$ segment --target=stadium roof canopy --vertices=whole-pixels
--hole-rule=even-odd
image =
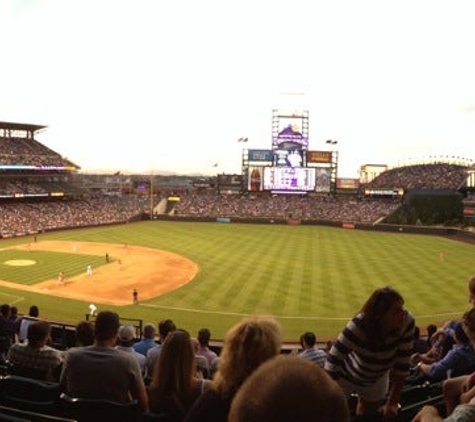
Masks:
[[[4,122],[0,122],[0,129],[22,130],[30,131],[35,132],[39,130],[47,128],[47,126],[42,125],[26,124],[22,123]]]

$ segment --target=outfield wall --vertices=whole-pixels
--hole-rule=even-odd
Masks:
[[[475,242],[475,233],[473,232],[452,227],[414,226],[407,225],[379,224],[369,224],[353,222],[348,222],[324,220],[300,220],[298,224],[305,225],[319,225],[343,228],[373,231],[416,234],[443,236],[453,236],[462,241],[471,241]],[[209,217],[187,216],[161,216],[156,220],[172,221],[209,222],[227,223],[264,224],[270,224],[295,225],[296,219],[291,222],[285,218],[254,218],[248,217],[244,218],[230,217]]]

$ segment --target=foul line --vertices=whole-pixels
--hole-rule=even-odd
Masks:
[[[17,303],[25,300],[25,298],[17,295],[8,294],[8,293],[1,292],[0,295],[1,296],[6,296],[12,298],[17,298],[10,302],[10,304],[15,304]]]
[[[259,313],[257,312],[252,314],[248,313],[230,312],[199,310],[196,309],[157,305],[141,303],[140,306],[153,308],[157,309],[161,309],[203,314],[207,314],[231,316],[250,317]],[[352,316],[344,317],[331,317],[309,316],[284,316],[273,314],[263,314],[266,315],[271,315],[279,319],[300,320],[316,320],[339,321],[346,321],[353,317]],[[455,316],[462,316],[463,311],[459,312],[446,313],[422,315],[414,315],[415,318],[433,318]]]

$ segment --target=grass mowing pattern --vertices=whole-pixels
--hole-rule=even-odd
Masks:
[[[93,269],[105,264],[104,257],[89,255],[42,251],[26,251],[11,249],[10,250],[0,250],[0,269],[1,279],[7,281],[21,284],[32,285],[44,281],[57,278],[59,272],[63,272],[66,278],[68,278],[85,272],[89,263]],[[5,263],[10,260],[27,260],[34,261],[36,264],[29,266],[12,266]]]
[[[194,334],[203,326],[209,327],[214,337],[222,337],[229,327],[244,316],[254,314],[273,314],[283,324],[285,337],[295,339],[305,330],[314,330],[320,338],[336,336],[352,315],[357,312],[374,289],[386,285],[392,285],[406,298],[406,307],[412,311],[419,325],[424,327],[429,323],[460,317],[467,306],[467,281],[475,271],[475,248],[470,245],[439,237],[358,231],[315,226],[256,225],[177,222],[144,222],[127,225],[45,234],[38,238],[74,241],[90,241],[137,245],[166,250],[184,255],[198,264],[199,272],[192,282],[175,291],[143,303],[139,306],[111,307],[125,317],[143,318],[145,322],[171,318],[180,326]],[[43,315],[73,322],[81,320],[88,309],[88,303],[25,293],[8,289],[8,293],[26,297],[20,304],[23,311],[31,304],[38,304]],[[445,263],[439,260],[439,251],[445,252]],[[129,300],[130,292],[126,291],[123,296]],[[0,246],[5,247],[11,241],[4,241]]]

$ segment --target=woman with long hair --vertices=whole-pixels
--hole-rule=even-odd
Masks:
[[[331,349],[325,367],[328,372],[340,385],[348,396],[355,391],[358,395],[357,416],[364,416],[374,414],[380,410],[386,420],[396,416],[402,387],[409,372],[409,360],[412,350],[414,334],[414,319],[410,313],[403,308],[404,302],[403,298],[396,290],[388,286],[374,291],[363,306],[361,310],[346,326]]]
[[[185,331],[179,329],[169,333],[162,347],[160,356],[155,366],[151,383],[147,389],[150,411],[154,413],[165,413],[172,421],[181,421],[190,407],[203,392],[211,387],[211,381],[197,378],[196,373],[195,355],[192,345],[190,335]]]
[[[206,391],[196,402],[186,417],[185,422],[191,422],[203,421],[210,422],[226,422],[232,399],[247,377],[263,363],[279,354],[281,347],[281,327],[273,318],[256,317],[243,320],[231,328],[227,333],[224,340],[217,371],[213,380],[213,389]]]

